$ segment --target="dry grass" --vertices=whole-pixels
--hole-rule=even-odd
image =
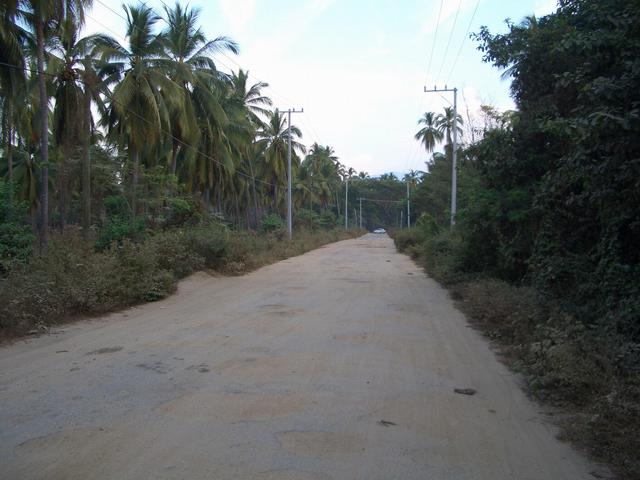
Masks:
[[[295,232],[293,241],[287,240],[281,232],[263,235],[241,232],[231,232],[217,225],[160,232],[139,243],[125,241],[100,252],[95,252],[92,242],[83,240],[79,233],[70,229],[62,236],[54,236],[46,254],[34,258],[27,264],[14,269],[5,277],[0,279],[0,338],[13,338],[34,331],[46,331],[49,327],[78,317],[102,314],[135,304],[161,299],[174,292],[179,279],[204,268],[212,269],[225,274],[238,275],[291,256],[298,255],[327,243],[357,236],[360,232],[346,232],[342,229]]]

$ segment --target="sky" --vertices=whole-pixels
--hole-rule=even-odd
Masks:
[[[292,115],[292,123],[302,130],[304,143],[309,146],[314,142],[332,146],[343,165],[374,175],[390,172],[403,173],[410,169],[424,170],[427,154],[412,137],[418,129],[417,120],[424,111],[441,112],[452,100],[452,94],[423,93],[424,86],[457,87],[459,111],[466,119],[466,109],[474,116],[481,104],[490,104],[501,110],[513,108],[508,80],[501,80],[499,70],[483,62],[476,43],[468,35],[485,25],[494,33],[504,33],[506,18],[518,22],[528,15],[542,16],[556,10],[556,0],[194,0],[188,5],[201,9],[201,26],[207,37],[229,36],[240,45],[240,55],[218,55],[214,58],[220,71],[248,70],[253,83],[260,81],[270,84],[265,92],[281,110],[303,108],[305,112]],[[111,0],[94,0],[93,9],[87,13],[87,33],[105,32],[124,42],[124,12],[120,4]],[[172,0],[147,0],[147,4],[162,13],[163,2],[171,5]]]

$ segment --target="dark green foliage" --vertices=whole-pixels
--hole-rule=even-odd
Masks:
[[[320,226],[325,229],[330,229],[335,228],[337,223],[337,219],[334,213],[330,211],[325,211],[320,214],[318,222]]]
[[[187,230],[183,235],[183,241],[190,252],[193,252],[202,258],[203,265],[209,268],[218,268],[222,263],[228,250],[230,241],[229,238],[229,233],[226,228],[218,224],[210,224],[212,225],[198,227]]]
[[[493,210],[509,214],[506,219],[509,228],[492,221],[511,249],[505,252],[495,249],[498,258],[506,259],[500,267],[505,277],[522,277],[527,273],[539,289],[558,299],[568,311],[587,325],[600,325],[640,343],[640,251],[637,246],[640,230],[640,1],[609,0],[605,1],[568,1],[556,14],[521,25],[511,25],[507,35],[492,35],[484,28],[478,36],[486,59],[501,67],[509,67],[513,76],[512,91],[520,109],[519,121],[510,132],[496,133],[482,142],[476,151],[486,188],[512,203]],[[510,253],[516,262],[507,261]]]
[[[269,214],[263,219],[262,223],[262,227],[263,231],[268,233],[277,231],[285,228],[285,223],[281,217],[275,214]]]
[[[144,239],[146,235],[146,224],[145,219],[141,217],[137,217],[133,219],[117,215],[109,217],[101,228],[99,229],[95,245],[96,250],[101,251],[107,248],[113,244],[120,244],[126,239],[138,242]]]
[[[6,274],[14,265],[24,263],[32,253],[35,237],[32,232],[30,225],[27,222],[27,206],[21,202],[12,201],[12,196],[10,190],[12,187],[2,180],[0,180],[0,275]]]
[[[311,230],[317,230],[320,226],[320,219],[318,214],[312,210],[305,209],[301,209],[296,212],[294,221],[295,225]]]
[[[184,198],[176,197],[172,197],[167,200],[167,211],[166,218],[164,222],[164,227],[173,227],[182,226],[188,223],[197,223],[199,219],[195,205]]]

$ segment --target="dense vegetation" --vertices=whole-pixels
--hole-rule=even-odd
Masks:
[[[484,119],[473,132],[478,140],[460,149],[459,215],[454,229],[447,227],[451,162],[448,155],[436,154],[419,185],[413,210],[420,215],[417,228],[398,234],[396,244],[421,260],[431,274],[452,288],[471,317],[506,347],[513,361],[527,376],[532,392],[544,399],[571,406],[580,413],[570,421],[567,436],[589,448],[599,458],[613,463],[624,478],[640,478],[640,309],[640,21],[640,2],[624,0],[564,0],[556,13],[540,18],[530,17],[518,25],[507,21],[508,33],[494,34],[484,27],[475,36],[485,60],[504,70],[512,80],[511,89],[518,111],[500,113],[486,106]]]

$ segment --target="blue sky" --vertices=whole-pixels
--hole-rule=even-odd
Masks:
[[[219,56],[215,59],[222,70],[242,68],[249,71],[255,81],[261,80],[271,84],[266,92],[282,110],[291,107],[304,108],[304,113],[295,115],[293,123],[301,127],[307,146],[314,142],[331,145],[344,164],[374,175],[390,171],[403,173],[409,169],[424,169],[425,154],[413,139],[417,120],[424,111],[440,111],[449,103],[437,94],[423,94],[423,85],[447,84],[460,88],[459,105],[464,114],[467,107],[473,116],[481,104],[487,103],[502,109],[514,107],[508,95],[508,82],[500,79],[500,72],[482,61],[474,41],[465,37],[466,31],[477,32],[481,25],[487,25],[492,32],[504,32],[506,17],[518,22],[526,15],[542,15],[555,10],[555,0],[340,0],[191,0],[190,5],[200,8],[202,27],[210,38],[222,35],[230,36],[240,44],[241,53],[237,56]],[[123,41],[124,22],[115,12],[122,15],[122,6],[107,0],[96,0],[87,20],[88,31],[105,31]],[[146,3],[161,11],[161,0],[152,0]]]

